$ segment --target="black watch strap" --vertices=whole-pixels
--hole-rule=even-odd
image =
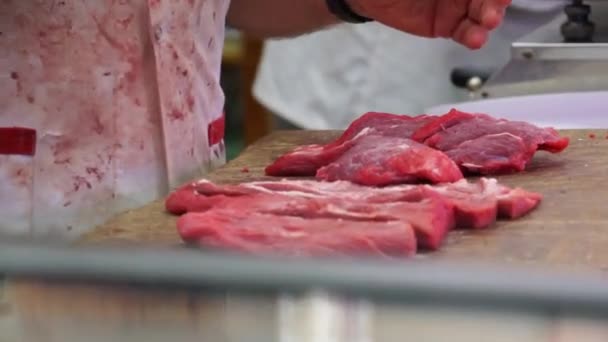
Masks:
[[[372,19],[362,16],[353,11],[352,9],[346,1],[347,0],[326,0],[327,6],[330,12],[343,21],[351,23],[364,23],[368,22],[373,21]]]

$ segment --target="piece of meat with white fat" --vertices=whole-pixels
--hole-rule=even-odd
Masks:
[[[376,188],[360,186],[347,181],[325,182],[320,182],[312,180],[297,180],[263,181],[242,183],[238,186],[254,191],[286,194],[292,196],[307,196],[311,197],[330,196],[336,196],[346,198],[352,201],[363,201],[367,203],[384,203],[427,196],[428,193],[439,195],[451,203],[457,212],[457,219],[456,226],[460,228],[485,228],[495,219],[487,219],[496,215],[500,218],[511,219],[519,218],[536,208],[542,199],[542,195],[538,193],[527,191],[521,188],[512,188],[499,184],[495,178],[482,178],[475,182],[463,179],[453,183],[432,185],[398,185]],[[472,225],[466,222],[477,222]]]
[[[399,197],[394,196],[390,201],[375,202],[359,201],[343,196],[332,195],[304,196],[298,196],[288,192],[284,193],[260,192],[254,195],[244,195],[237,198],[226,196],[222,194],[199,196],[199,200],[194,203],[180,206],[174,203],[187,198],[179,194],[166,203],[173,203],[171,208],[181,208],[177,213],[181,214],[185,212],[202,212],[210,210],[231,210],[237,212],[252,212],[307,218],[324,218],[340,220],[377,222],[384,221],[401,221],[410,223],[415,230],[419,246],[429,249],[435,249],[439,248],[446,235],[454,226],[453,211],[451,204],[422,187],[418,187]]]
[[[430,117],[424,115],[412,118],[407,116],[384,113],[369,112],[363,115],[351,123],[342,135],[334,141],[324,145],[317,144],[300,146],[280,156],[271,164],[266,167],[265,171],[268,176],[314,176],[318,169],[331,163],[337,159],[351,148],[356,145],[359,139],[369,134],[389,137],[406,138],[418,128],[426,123]]]
[[[538,149],[556,153],[563,151],[569,144],[569,138],[560,136],[558,132],[551,128],[541,128],[525,122],[498,119],[485,114],[470,114],[453,109],[446,114],[439,116],[422,115],[414,117],[384,113],[367,113],[354,120],[340,137],[327,145],[312,145],[299,147],[281,156],[273,163],[266,168],[266,174],[273,176],[313,176],[320,168],[320,178],[329,180],[344,179],[367,185],[376,185],[425,181],[435,182],[431,179],[422,179],[413,175],[407,177],[392,163],[378,162],[388,160],[382,155],[398,153],[392,145],[400,145],[403,139],[411,139],[445,153],[450,158],[463,170],[472,173],[486,175],[523,171]],[[365,142],[367,136],[382,136],[386,141],[393,140],[393,144],[385,143],[383,150]],[[400,151],[399,160],[414,160],[413,155]],[[438,168],[428,163],[426,173],[429,174]],[[333,166],[342,156],[346,161]],[[363,153],[370,156],[366,159],[357,157]],[[350,168],[348,162],[357,164],[356,168]],[[438,173],[452,173],[447,169]],[[333,172],[321,171],[329,169]]]
[[[185,185],[172,192],[165,200],[165,206],[168,211],[173,214],[180,215],[187,212],[198,212],[207,210],[219,204],[220,202],[229,200],[234,197],[242,196],[259,192],[259,191],[245,187],[232,185],[219,185],[203,179],[197,182]]]
[[[541,202],[541,195],[518,188],[513,189],[501,185],[494,179],[483,178],[476,182],[464,180],[449,184],[433,185],[403,185],[374,188],[357,185],[347,181],[325,182],[310,180],[290,180],[249,182],[236,185],[220,185],[204,180],[186,186],[172,193],[167,200],[167,209],[174,214],[181,214],[185,212],[203,212],[219,210],[238,213],[260,213],[278,216],[288,216],[312,219],[342,220],[364,222],[378,222],[399,221],[406,222],[413,227],[420,248],[431,249],[438,249],[452,227],[480,229],[489,227],[497,218],[513,219],[521,217],[534,209]],[[267,221],[268,226],[276,225],[274,221]],[[189,195],[181,195],[184,191]]]
[[[236,194],[244,195],[255,193],[277,194],[296,197],[324,198],[335,197],[347,199],[353,202],[376,203],[386,203],[425,196],[424,191],[439,195],[451,202],[456,210],[468,215],[482,217],[478,212],[483,212],[483,216],[492,216],[490,210],[500,217],[512,219],[519,218],[535,208],[542,199],[542,195],[519,188],[512,188],[498,184],[497,180],[493,178],[482,178],[475,182],[470,182],[465,179],[450,184],[428,185],[398,185],[379,188],[361,186],[347,181],[325,182],[310,180],[291,180],[246,182],[235,185],[218,185],[204,179],[192,184],[187,185],[171,193],[166,200],[166,207],[169,212],[177,215],[190,211],[200,211],[209,209],[224,198],[229,200]],[[471,227],[457,221],[455,226],[465,228]],[[478,222],[484,222],[483,218],[474,220]],[[477,228],[485,226],[480,224],[474,224]],[[208,188],[214,188],[214,192],[208,192]],[[227,189],[225,194],[221,191],[224,187]],[[196,189],[201,188],[201,193]]]
[[[462,180],[454,183],[437,186],[426,186],[430,190],[449,199],[456,211],[456,223],[457,227],[479,228],[485,228],[497,218],[512,219],[517,219],[527,214],[536,208],[540,203],[542,199],[542,195],[538,193],[527,191],[521,188],[512,188],[498,184],[497,180],[493,178],[482,178],[477,182],[473,183]],[[490,214],[491,210],[495,215]]]
[[[384,186],[394,184],[423,182],[440,183],[453,182],[464,178],[458,166],[445,154],[409,139],[382,136],[372,134],[368,134],[358,139],[351,148],[331,163],[319,169],[316,174],[317,179],[326,181],[347,180],[357,184],[373,186]]]
[[[205,246],[256,254],[278,254],[294,256],[313,256],[340,255],[344,256],[359,255],[396,256],[405,257],[414,255],[417,250],[414,231],[408,223],[400,221],[355,221],[320,218],[306,218],[255,212],[248,212],[219,209],[198,213],[188,213],[180,217],[177,223],[178,230],[183,240]]]
[[[454,110],[421,127],[411,136],[412,139],[444,152],[454,160],[459,166],[470,172],[484,174],[496,174],[523,171],[538,149],[556,153],[563,151],[569,144],[569,138],[560,136],[558,132],[551,128],[541,128],[525,122],[493,118],[485,114],[470,114]]]
[[[367,128],[373,128],[375,134],[387,137],[391,137],[406,138],[411,136],[415,131],[429,122],[435,119],[435,117],[427,115],[412,116],[375,112],[369,112],[362,115],[353,121],[339,138],[331,144],[340,144],[351,139]]]

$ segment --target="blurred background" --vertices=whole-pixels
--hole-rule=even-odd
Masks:
[[[252,88],[262,51],[263,42],[243,35],[237,30],[228,28],[226,34],[221,81],[226,97],[226,127],[227,157],[229,161],[239,154],[245,146],[265,135],[272,127],[272,121],[266,109],[260,105],[252,95]]]

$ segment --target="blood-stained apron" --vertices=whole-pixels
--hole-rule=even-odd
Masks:
[[[142,205],[165,195],[170,189],[204,173],[225,161],[223,111],[224,97],[219,81],[225,16],[230,0],[76,0],[72,1],[7,0],[0,3],[0,233],[24,236],[74,238],[121,211]]]

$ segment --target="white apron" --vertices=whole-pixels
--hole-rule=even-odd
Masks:
[[[80,0],[68,1],[17,0],[0,2],[0,134],[12,131],[3,128],[16,126],[36,130],[34,156],[7,148],[19,144],[7,134],[0,138],[6,149],[0,148],[0,234],[43,237],[75,237],[121,211],[142,205],[163,196],[172,188],[224,162],[223,121],[224,96],[219,83],[225,16],[230,0],[130,0],[116,1]]]

